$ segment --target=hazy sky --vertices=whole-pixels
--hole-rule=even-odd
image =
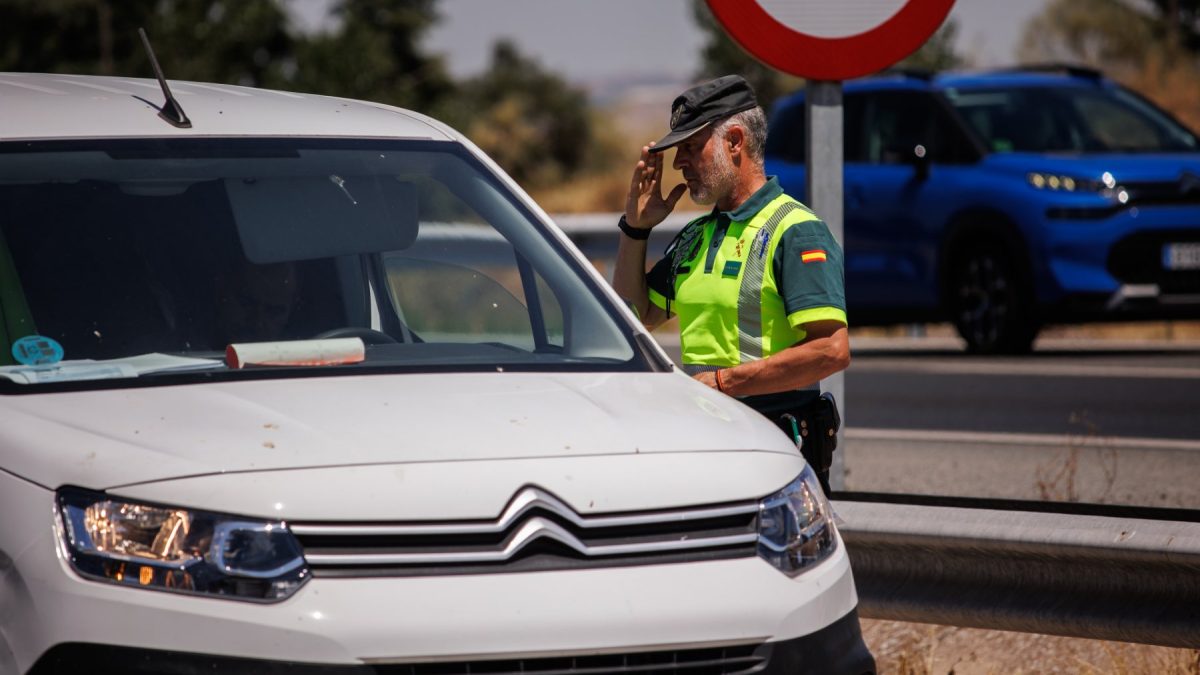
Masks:
[[[691,16],[691,0],[439,0],[436,6],[443,19],[426,37],[426,48],[444,55],[452,74],[462,76],[478,73],[487,64],[493,43],[500,37],[512,38],[522,50],[573,81],[582,83],[633,74],[659,75],[686,78],[696,69],[702,37]],[[1047,0],[959,0],[950,14],[959,24],[959,51],[969,55],[981,66],[1007,65],[1015,61],[1014,50],[1026,20],[1045,6]],[[314,24],[330,0],[289,0],[302,21]]]

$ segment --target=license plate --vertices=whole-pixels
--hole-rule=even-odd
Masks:
[[[1169,270],[1195,270],[1200,269],[1200,243],[1173,243],[1164,245],[1162,255],[1163,268]]]

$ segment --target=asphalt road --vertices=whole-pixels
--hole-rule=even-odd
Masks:
[[[1200,343],[1174,344],[1130,344],[1089,341],[1042,342],[1034,352],[1025,356],[983,357],[966,355],[954,340],[869,338],[852,341],[853,362],[845,377],[844,409],[848,427],[858,429],[885,430],[930,430],[992,434],[1063,434],[1148,439],[1172,439],[1200,443]],[[679,360],[677,337],[664,331],[655,335],[671,357]]]
[[[1085,502],[1200,509],[1200,344],[1122,344],[1110,342],[1040,342],[1034,353],[1017,357],[976,357],[965,354],[955,339],[852,339],[853,363],[844,376],[844,445],[835,458],[835,488],[852,491]],[[678,359],[678,347],[672,335],[658,335],[670,355]],[[839,461],[845,473],[836,477]]]
[[[878,341],[855,348],[853,365],[845,376],[847,419],[852,427],[870,429],[935,430],[1035,434],[1079,434],[1109,437],[1157,438],[1200,441],[1200,346],[1194,349],[1166,349],[1146,346],[1116,350],[1096,344],[1044,348],[1028,356],[981,358],[943,349],[897,348]]]
[[[1117,345],[1102,342],[1040,343],[1034,354],[1018,357],[974,357],[929,341],[867,340],[854,345],[854,362],[845,376],[846,431],[844,488],[857,491],[1083,502],[1200,509],[1200,345]]]

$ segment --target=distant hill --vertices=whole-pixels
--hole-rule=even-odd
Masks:
[[[593,106],[612,116],[615,126],[626,132],[640,135],[646,133],[664,133],[668,125],[670,104],[676,96],[690,85],[689,81],[667,75],[628,75],[588,81],[582,84],[588,93]]]

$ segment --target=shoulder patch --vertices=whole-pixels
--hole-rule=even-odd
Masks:
[[[806,264],[810,263],[823,262],[827,261],[827,255],[825,251],[820,249],[811,249],[800,252],[801,261]]]

